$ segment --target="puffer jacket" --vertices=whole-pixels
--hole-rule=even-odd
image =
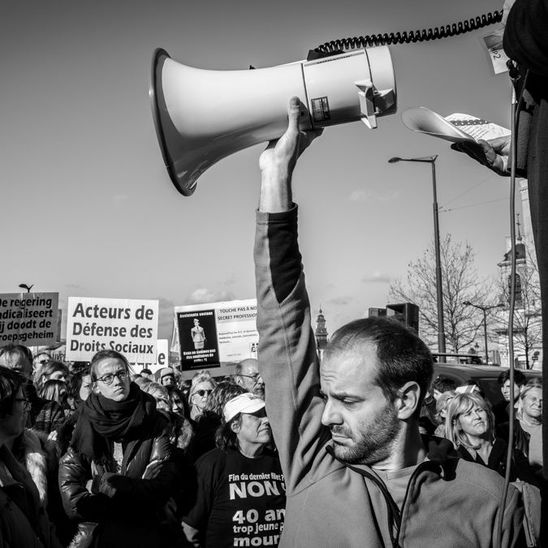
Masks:
[[[156,413],[156,418],[147,435],[123,444],[123,459],[120,473],[113,473],[113,463],[92,461],[71,446],[61,459],[59,467],[59,485],[65,511],[70,518],[79,521],[81,526],[71,546],[87,546],[93,533],[94,546],[172,546],[176,533],[172,524],[167,523],[164,509],[168,501],[181,487],[181,477],[173,460],[168,431],[168,422],[160,413]],[[153,462],[160,463],[154,470],[146,469]]]

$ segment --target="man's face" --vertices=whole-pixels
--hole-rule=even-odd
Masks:
[[[501,387],[501,392],[505,400],[509,402],[510,400],[510,390],[511,384],[509,379],[507,379]],[[518,385],[514,383],[514,398],[515,400],[519,396],[520,390]]]
[[[271,430],[265,409],[264,408],[254,413],[242,413],[239,428],[236,432],[238,440],[241,445],[249,444],[254,445],[267,445],[271,440]]]
[[[250,359],[243,364],[241,372],[239,375],[241,386],[250,392],[264,399],[264,382],[258,371],[258,365],[256,360],[252,360]]]
[[[175,386],[175,380],[173,375],[164,375],[161,380],[161,384],[164,386]]]
[[[31,378],[32,374],[32,363],[22,354],[18,352],[14,352],[12,353],[6,353],[0,356],[0,365],[2,365],[18,372],[22,375],[27,378]]]
[[[96,370],[96,387],[99,393],[108,399],[115,401],[123,401],[128,397],[130,389],[130,381],[128,372],[125,363],[116,358],[105,358],[98,363]]]
[[[367,464],[372,465],[388,459],[391,455],[397,434],[402,427],[394,406],[375,382],[378,366],[376,347],[373,343],[365,343],[359,349],[332,354],[322,362],[320,370],[321,389],[325,399],[325,406],[321,422],[331,430],[335,455],[345,462]]]

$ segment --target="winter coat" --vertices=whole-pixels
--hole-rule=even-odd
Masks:
[[[110,461],[97,462],[78,452],[78,448],[71,446],[61,460],[59,468],[59,484],[64,507],[68,516],[78,521],[83,525],[77,546],[84,546],[89,540],[89,534],[93,531],[95,546],[132,546],[137,547],[160,546],[171,546],[176,533],[166,521],[164,511],[167,501],[181,486],[182,480],[175,464],[171,460],[172,450],[169,442],[168,423],[161,414],[156,413],[155,421],[146,436],[123,444],[123,459],[120,473],[112,473],[116,466]],[[148,465],[156,461],[162,462],[154,472],[145,474]]]
[[[0,548],[61,548],[55,534],[54,529],[49,521],[45,508],[41,503],[38,491],[29,474],[17,461],[7,447],[0,447],[0,461],[9,469],[12,476],[14,476],[15,482],[9,485],[0,485]]]

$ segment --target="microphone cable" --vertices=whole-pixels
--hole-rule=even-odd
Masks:
[[[502,20],[503,11],[499,10],[471,18],[460,22],[433,28],[419,30],[377,34],[345,38],[338,39],[327,42],[309,51],[307,60],[311,60],[338,54],[351,50],[386,45],[405,44],[429,41],[461,35],[498,22]]]

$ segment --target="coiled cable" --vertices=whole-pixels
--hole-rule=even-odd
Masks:
[[[503,12],[500,10],[474,17],[460,22],[438,27],[413,31],[377,34],[339,39],[324,43],[309,52],[308,59],[320,58],[344,52],[350,50],[384,45],[405,44],[429,41],[455,36],[476,30],[501,21]]]

